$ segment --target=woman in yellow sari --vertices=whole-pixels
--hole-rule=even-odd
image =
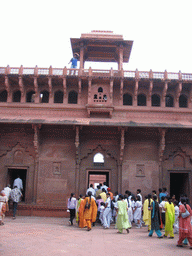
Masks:
[[[170,235],[170,239],[173,239],[174,237],[173,229],[173,225],[175,220],[175,210],[174,205],[171,201],[171,198],[167,197],[166,197],[168,201],[166,202],[164,206],[165,214],[165,232],[164,237],[168,237],[166,236]]]
[[[153,201],[151,198],[151,194],[148,194],[147,198],[144,202],[143,207],[143,221],[144,221],[146,226],[148,226],[148,231],[152,230],[151,229],[151,205]]]

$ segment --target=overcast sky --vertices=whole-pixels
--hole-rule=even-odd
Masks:
[[[34,67],[36,64],[39,67],[48,67],[51,65],[58,68],[69,67],[68,62],[72,56],[72,52],[70,42],[70,38],[79,38],[82,33],[88,33],[94,30],[110,30],[117,34],[123,35],[124,39],[134,41],[129,63],[123,65],[125,70],[134,70],[147,71],[151,69],[154,71],[160,71],[177,72],[180,70],[184,73],[192,73],[192,20],[191,16],[192,4],[192,0],[163,0],[159,1],[153,0],[121,0],[117,1],[99,0],[95,1],[79,0],[68,1],[62,0],[47,1],[41,0],[0,0],[1,6],[0,22],[1,26],[0,52],[0,67],[6,66],[17,67],[21,65],[25,67]],[[113,64],[110,63],[95,67],[94,63],[86,63],[85,67],[101,68],[110,69]],[[112,66],[117,69],[117,64]]]

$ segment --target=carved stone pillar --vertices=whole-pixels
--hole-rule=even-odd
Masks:
[[[168,81],[165,81],[165,82],[162,95],[162,107],[166,107],[166,98],[168,87]]]
[[[177,84],[176,94],[176,98],[175,107],[179,107],[179,98],[181,94],[182,88],[182,83],[180,80],[178,86]]]
[[[163,184],[163,179],[162,166],[163,156],[165,149],[165,135],[167,130],[163,128],[159,128],[160,137],[159,150],[159,184],[161,188]]]
[[[123,103],[123,91],[124,83],[123,79],[121,79],[120,84],[120,96],[119,105],[121,105],[122,107]]]
[[[25,88],[24,88],[22,76],[19,76],[19,86],[21,93],[21,101],[19,102],[24,103],[25,101]]]
[[[35,103],[39,103],[39,94],[38,87],[37,76],[35,76],[34,79],[34,83],[35,97]]]
[[[92,80],[89,76],[88,81],[88,104],[92,103],[91,102],[91,90],[92,84]]]
[[[33,202],[36,203],[37,195],[37,188],[38,178],[39,162],[39,131],[41,127],[41,125],[33,124],[32,127],[34,130],[34,139],[33,144],[34,142],[35,159],[34,177],[33,192]]]
[[[137,99],[138,91],[139,81],[137,78],[135,81],[134,95],[132,96],[134,96],[133,99],[133,106],[137,106]]]
[[[151,99],[152,95],[153,85],[153,80],[150,80],[149,90],[147,100],[147,106],[150,106],[148,107],[152,106],[152,97]]]
[[[52,79],[50,75],[48,78],[49,93],[49,103],[53,103],[54,100],[52,86]]]
[[[118,65],[118,69],[119,71],[123,70],[123,45],[120,45],[119,48],[119,54]]]
[[[5,76],[5,85],[7,93],[7,101],[8,103],[12,102],[11,91],[9,81],[8,76]]]
[[[81,43],[80,48],[80,69],[84,69],[84,47],[83,43]]]
[[[76,165],[75,180],[75,191],[76,189],[75,193],[78,194],[79,194],[79,174],[80,170],[78,169],[80,169],[79,160],[79,144],[80,146],[79,139],[79,126],[76,126],[75,128],[76,134],[75,138],[76,154]]]
[[[110,96],[111,104],[113,104],[113,79],[110,79]]]
[[[81,80],[79,77],[78,82],[78,104],[81,104]]]
[[[64,76],[63,79],[63,85],[64,99],[64,104],[67,104],[67,85],[66,76]]]

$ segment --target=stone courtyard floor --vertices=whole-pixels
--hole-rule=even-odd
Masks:
[[[158,239],[154,233],[153,237],[148,237],[147,227],[143,227],[140,229],[132,228],[129,233],[118,234],[113,224],[109,229],[104,229],[98,224],[89,232],[84,229],[79,229],[76,224],[73,226],[69,226],[68,219],[64,218],[25,217],[19,216],[14,220],[10,217],[5,217],[5,225],[0,227],[0,256],[44,256],[55,255],[59,256],[63,255],[76,256],[103,256],[107,255],[116,256],[124,256],[131,255],[138,256],[142,255],[165,256],[175,256],[180,255],[185,256],[192,255],[192,250],[190,250],[188,246],[181,248],[176,247],[176,243],[178,239],[178,235],[175,235],[175,239]]]

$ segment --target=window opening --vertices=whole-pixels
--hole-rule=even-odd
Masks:
[[[68,99],[68,103],[71,104],[77,104],[77,100],[78,96],[77,92],[73,91],[71,91],[70,93],[69,91]]]
[[[60,91],[55,92],[54,97],[54,103],[63,103],[63,92],[59,90]]]
[[[170,95],[166,95],[166,107],[173,107],[174,105],[174,100],[172,96]]]
[[[103,88],[101,87],[98,88],[98,93],[103,93]]]
[[[138,106],[146,106],[146,96],[143,94],[139,94],[137,98],[138,102],[138,104],[137,102]]]
[[[188,101],[186,96],[184,95],[180,95],[179,100],[179,107],[183,108],[187,108],[188,106]]]
[[[1,92],[0,95],[0,102],[7,102],[7,91],[5,90]]]
[[[160,106],[160,99],[159,95],[155,94],[153,94],[152,97],[151,101],[152,99],[152,106]]]
[[[132,105],[132,96],[128,94],[124,94],[123,97],[123,105]]]
[[[31,102],[32,104],[35,100],[35,91],[31,91],[27,93],[26,96],[26,102]]]
[[[40,102],[43,103],[48,103],[49,101],[49,92],[45,90],[46,91],[42,91],[40,94]]]

